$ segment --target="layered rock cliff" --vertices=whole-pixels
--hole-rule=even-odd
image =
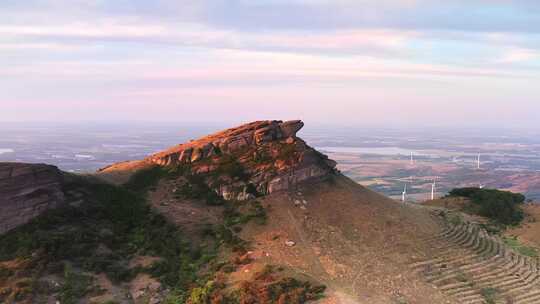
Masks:
[[[336,163],[307,145],[304,141],[296,136],[297,132],[305,125],[302,121],[257,121],[221,132],[175,147],[163,152],[150,156],[147,160],[162,166],[189,166],[193,173],[206,175],[208,184],[226,199],[245,200],[256,193],[251,188],[261,195],[289,189],[299,183],[311,179],[324,177],[334,170]]]
[[[63,177],[61,172],[57,167],[48,165],[38,164],[6,163],[0,163],[0,233],[3,233],[27,222],[50,208],[54,208],[64,203],[64,195],[62,191],[62,183]]]
[[[208,186],[226,199],[244,200],[258,194],[266,194],[293,188],[299,183],[307,180],[324,178],[335,170],[336,163],[324,155],[307,145],[305,141],[297,137],[297,132],[304,126],[303,122],[298,120],[285,122],[273,120],[271,121],[257,121],[233,128],[173,147],[165,151],[150,156],[142,162],[169,168],[181,168],[185,172],[203,177]],[[119,167],[114,165],[100,171],[105,172],[113,171]]]

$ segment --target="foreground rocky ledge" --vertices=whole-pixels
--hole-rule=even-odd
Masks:
[[[58,206],[64,203],[64,195],[62,191],[62,183],[63,177],[61,172],[57,167],[43,164],[5,163],[0,163],[0,233],[3,233],[27,222],[47,210]]]

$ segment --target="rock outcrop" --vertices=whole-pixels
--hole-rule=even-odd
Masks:
[[[293,188],[299,183],[307,180],[326,177],[335,170],[336,163],[307,145],[302,139],[298,138],[296,134],[305,125],[301,120],[293,121],[257,121],[210,135],[194,141],[179,145],[165,151],[150,156],[144,161],[157,165],[167,167],[181,167],[189,169],[191,173],[203,176],[207,184],[226,199],[234,199],[243,200],[252,197],[255,193],[266,194]]]
[[[64,195],[62,191],[62,184],[63,176],[61,172],[57,167],[43,164],[0,163],[0,233],[4,233],[25,223],[47,210],[58,206],[64,203]]]

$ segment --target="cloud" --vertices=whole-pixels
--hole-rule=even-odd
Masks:
[[[47,22],[59,24],[94,19],[120,19],[141,22],[197,23],[206,26],[253,32],[281,30],[287,31],[304,30],[346,30],[362,28],[385,28],[390,29],[464,31],[477,32],[540,32],[540,9],[536,0],[452,0],[444,1],[422,0],[290,0],[210,0],[188,1],[164,0],[149,1],[137,0],[95,1],[27,0],[29,1],[3,1],[0,5],[0,20],[24,24],[31,22]]]
[[[217,29],[194,24],[164,24],[154,23],[140,24],[97,21],[91,24],[82,22],[61,26],[39,25],[0,25],[0,49],[16,49],[19,43],[21,48],[61,50],[63,45],[66,49],[78,47],[85,44],[89,46],[105,42],[116,43],[137,43],[155,45],[166,45],[180,47],[200,47],[216,49],[238,49],[266,51],[332,53],[361,53],[374,56],[392,53],[396,54],[404,50],[409,40],[415,38],[419,33],[408,31],[363,29],[319,33],[307,31],[275,32],[256,33]]]
[[[0,34],[4,35],[38,37],[67,37],[90,38],[106,38],[111,37],[115,38],[128,37],[148,37],[154,35],[162,35],[166,28],[159,26],[151,26],[147,25],[140,27],[133,25],[101,24],[97,23],[89,24],[80,24],[69,24],[62,26],[34,25],[32,26],[0,26]]]
[[[329,54],[347,54],[418,59],[414,57],[419,53],[416,44],[432,47],[439,41],[459,41],[463,44],[496,45],[540,50],[540,20],[540,10],[534,7],[535,1],[475,0],[434,1],[422,0],[382,0],[377,2],[362,0],[296,0],[292,1],[260,0],[249,1],[241,0],[208,0],[181,2],[169,0],[149,1],[134,0],[104,1],[91,1],[31,0],[23,4],[11,1],[0,4],[0,43],[4,44],[3,49],[15,49],[17,44],[37,49],[63,50],[60,46],[77,47],[106,43],[135,43],[167,47],[193,47]],[[489,53],[481,57],[490,57]]]
[[[205,15],[201,16],[203,21],[211,25],[249,31],[278,30],[303,30],[307,29],[328,30],[363,28],[384,28],[418,30],[433,29],[439,30],[480,32],[493,31],[516,32],[540,32],[540,24],[537,3],[530,1],[502,1],[468,0],[436,1],[428,0],[406,1],[359,1],[205,1]]]
[[[540,52],[536,50],[527,49],[519,48],[514,48],[504,52],[496,62],[501,63],[518,63],[525,62],[540,58]]]
[[[161,60],[138,60],[130,58],[108,61],[63,61],[26,65],[17,65],[1,69],[0,74],[6,79],[16,77],[24,77],[26,82],[34,81],[49,86],[49,82],[59,81],[76,85],[105,85],[113,89],[136,92],[140,89],[150,92],[173,91],[178,88],[192,87],[197,88],[209,88],[235,86],[239,85],[256,87],[295,86],[307,87],[318,86],[338,86],[342,87],[353,86],[367,79],[378,79],[383,82],[393,79],[414,80],[427,83],[448,82],[460,78],[473,80],[481,78],[494,79],[501,78],[524,79],[539,78],[539,74],[529,71],[514,71],[485,67],[459,67],[450,65],[417,63],[404,60],[393,60],[363,56],[330,57],[305,54],[291,54],[287,53],[237,50],[208,50],[195,61],[193,57],[186,57],[182,54],[168,54]]]
[[[57,43],[38,43],[40,42],[32,43],[6,43],[0,42],[0,51],[10,51],[17,52],[31,50],[59,51],[67,52],[68,51],[75,51],[80,50],[80,47],[65,44]]]

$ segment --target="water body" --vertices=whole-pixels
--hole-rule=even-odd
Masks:
[[[335,153],[344,153],[365,154],[388,155],[410,155],[411,150],[399,148],[400,147],[317,147],[315,148],[324,152]],[[415,153],[417,156],[418,154],[416,151]]]
[[[84,154],[75,154],[75,158],[80,159],[94,159],[96,158],[92,155]]]

